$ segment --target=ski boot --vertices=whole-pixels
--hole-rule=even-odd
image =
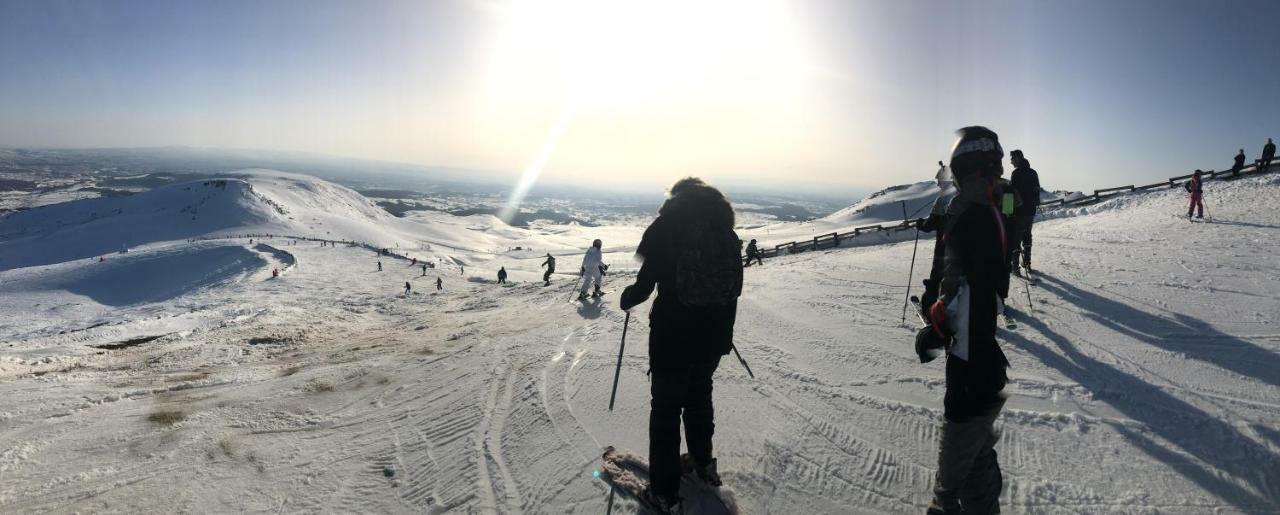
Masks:
[[[580,292],[579,296],[577,298],[578,301],[586,301],[588,298],[588,294],[584,291]]]
[[[603,296],[603,292],[599,289],[595,289],[590,297],[594,298],[598,298]]]
[[[651,487],[647,487],[638,494],[640,501],[646,504],[656,512],[663,515],[670,515],[683,513],[680,506],[681,500],[679,497],[671,498],[665,497],[657,494],[652,491]]]
[[[717,460],[713,457],[708,464],[704,466],[698,465],[691,460],[691,464],[694,472],[699,479],[712,487],[721,487],[723,483],[717,471]]]

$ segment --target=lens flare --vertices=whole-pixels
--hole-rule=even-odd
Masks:
[[[575,107],[571,104],[564,111],[551,128],[534,160],[523,171],[505,206],[499,213],[498,217],[505,223],[510,223],[529,191],[541,175],[563,135],[575,111]]]

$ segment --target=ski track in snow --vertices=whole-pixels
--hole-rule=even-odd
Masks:
[[[118,258],[121,268],[171,257],[227,258],[192,280],[193,288],[172,298],[114,306],[46,285],[91,276],[93,263],[64,263],[0,271],[0,309],[16,315],[0,327],[0,512],[174,512],[602,513],[609,487],[594,477],[604,444],[644,453],[648,446],[647,305],[633,310],[615,411],[606,410],[624,314],[616,308],[616,293],[585,303],[568,303],[575,277],[557,274],[551,287],[541,287],[538,254],[503,258],[513,284],[496,285],[480,265],[467,277],[447,268],[428,273],[384,257],[385,272],[376,272],[368,249],[274,239],[155,242]],[[1277,512],[1280,508],[1280,266],[1276,266],[1280,177],[1261,177],[1214,184],[1216,223],[1191,224],[1166,215],[1186,207],[1176,191],[1115,198],[1070,216],[1050,211],[1036,229],[1034,255],[1042,282],[1030,288],[1034,315],[1018,282],[1008,301],[1020,328],[998,334],[1012,365],[998,451],[1006,481],[1001,503],[1011,512]],[[900,315],[911,242],[781,256],[748,268],[735,342],[757,376],[753,380],[731,354],[716,373],[716,451],[726,484],[747,513],[919,513],[928,502],[934,473],[944,383],[941,362],[919,365]],[[636,266],[624,253],[614,253],[606,291],[630,282]],[[932,238],[921,238],[915,277],[927,273]],[[618,496],[614,513],[635,512],[635,502]],[[90,346],[136,341],[113,350]],[[443,293],[433,289],[437,274],[446,281]]]

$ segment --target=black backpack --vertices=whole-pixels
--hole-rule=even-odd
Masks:
[[[741,295],[743,279],[743,264],[740,256],[741,242],[732,229],[710,227],[705,221],[698,220],[686,226],[676,260],[676,287],[677,297],[683,305],[701,307],[729,305]]]

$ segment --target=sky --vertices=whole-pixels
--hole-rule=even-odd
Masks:
[[[1078,1],[623,0],[253,1],[0,1],[0,147],[106,147],[189,146],[287,150],[457,168],[525,185],[542,181],[614,188],[658,187],[690,174],[719,183],[799,190],[854,191],[929,179],[949,153],[957,128],[981,123],[998,132],[1006,150],[1023,149],[1047,188],[1081,190],[1153,182],[1194,169],[1226,169],[1239,148],[1255,160],[1266,138],[1280,136],[1280,1],[1127,0]]]

